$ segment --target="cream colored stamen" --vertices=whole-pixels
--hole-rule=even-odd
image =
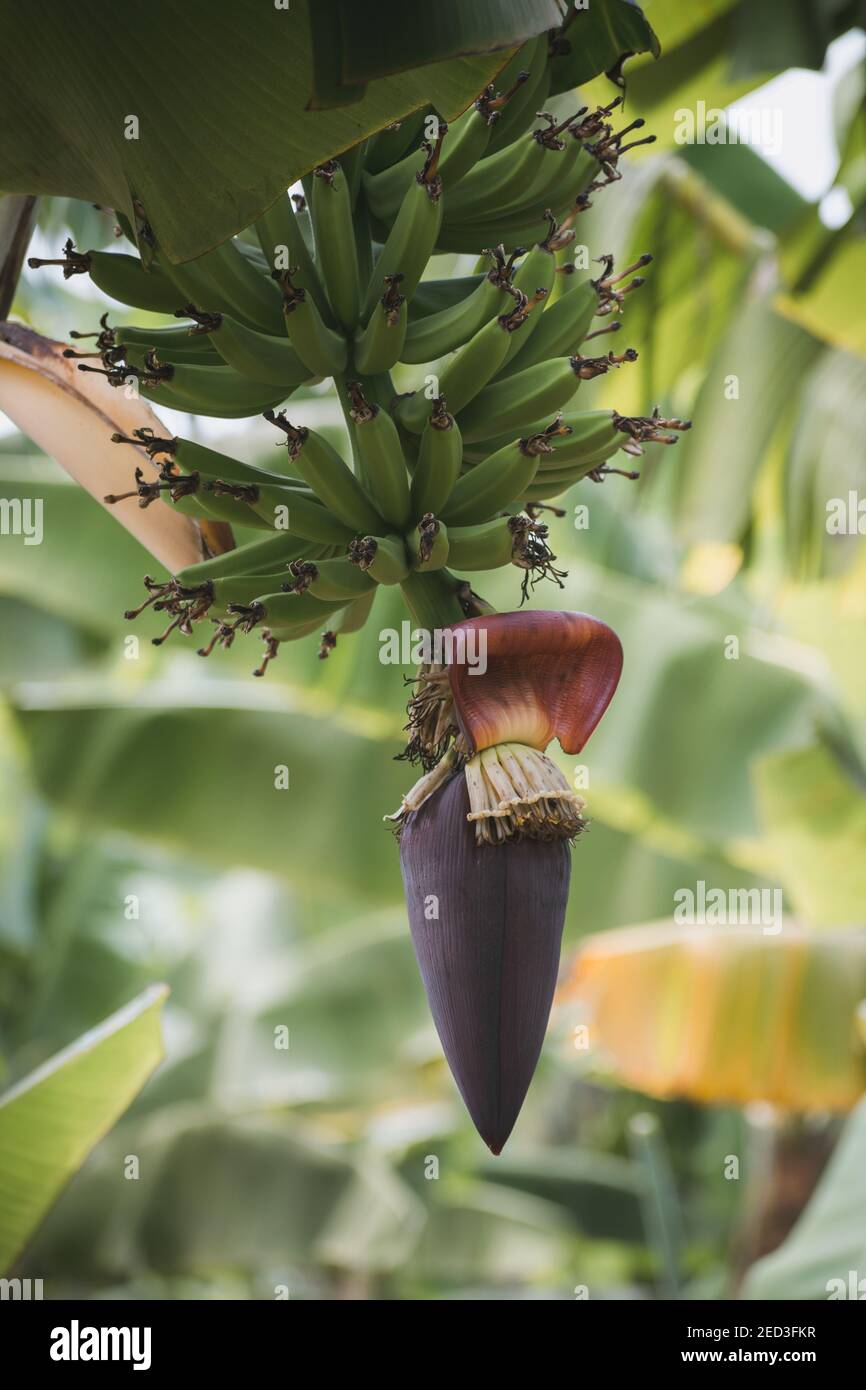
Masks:
[[[475,823],[478,843],[500,843],[505,839],[522,837],[539,839],[574,838],[587,823],[581,814],[585,806],[584,799],[571,789],[558,767],[543,753],[526,745],[507,743],[489,748],[467,761],[465,770],[470,806],[468,819]]]

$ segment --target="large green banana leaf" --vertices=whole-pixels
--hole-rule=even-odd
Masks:
[[[503,63],[505,54],[459,58],[374,83],[361,102],[326,114],[307,110],[313,49],[306,4],[283,9],[249,0],[193,0],[181,7],[159,0],[145,10],[127,10],[107,24],[103,6],[86,0],[74,14],[4,11],[2,35],[6,59],[0,152],[0,184],[10,191],[65,194],[106,204],[133,216],[133,199],[138,200],[169,256],[180,261],[198,255],[256,219],[287,185],[311,168],[425,101],[434,104],[447,119],[456,116]],[[126,117],[138,118],[138,139],[124,138]],[[544,5],[539,28],[551,19]],[[512,35],[506,29],[501,47],[507,48]]]
[[[8,192],[64,194],[116,208],[133,219],[133,201],[138,201],[169,257],[180,262],[200,254],[254,221],[294,179],[375,131],[424,104],[432,104],[446,120],[456,117],[495,75],[515,43],[558,24],[563,8],[553,0],[488,0],[479,16],[477,6],[434,5],[426,19],[404,5],[392,49],[382,38],[395,19],[394,6],[352,6],[351,31],[366,17],[367,39],[359,59],[366,66],[380,50],[387,55],[383,69],[353,104],[325,112],[310,110],[313,41],[307,4],[276,5],[252,0],[154,0],[149,6],[108,13],[98,0],[82,0],[74,9],[4,7],[0,23],[5,75],[0,96],[0,186]],[[418,68],[419,46],[440,59]]]
[[[162,1056],[160,1012],[167,990],[157,985],[72,1045],[0,1098],[0,1270],[6,1270],[55,1197],[94,1146],[133,1099]]]

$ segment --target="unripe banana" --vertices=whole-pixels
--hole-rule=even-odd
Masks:
[[[423,319],[447,309],[451,309],[463,304],[466,298],[475,291],[482,282],[482,275],[480,271],[476,274],[445,279],[425,279],[420,282],[409,302],[409,327],[419,324]]]
[[[129,444],[145,450],[152,459],[170,457],[182,469],[189,473],[197,473],[206,479],[219,479],[238,484],[274,483],[288,487],[304,490],[306,485],[294,477],[284,474],[277,468],[265,470],[240,461],[208,447],[182,437],[156,437],[148,427],[134,431],[133,438],[114,433],[111,437],[112,442]]]
[[[417,517],[431,512],[435,517],[446,502],[459,476],[462,462],[462,438],[454,417],[448,412],[445,397],[440,395],[433,401],[433,408],[421,436],[419,452],[410,487],[411,503],[411,514]]]
[[[352,600],[365,595],[376,586],[375,581],[370,575],[354,564],[345,556],[317,562],[304,560],[290,562],[287,582],[280,587],[299,595],[309,592],[316,598],[327,601],[338,600]]]
[[[406,336],[408,319],[406,298],[398,291],[403,275],[387,276],[385,292],[374,308],[365,327],[356,334],[354,354],[355,367],[363,375],[373,375],[387,372],[401,357]]]
[[[586,336],[598,305],[598,295],[591,281],[583,281],[574,292],[566,295],[554,304],[546,304],[543,312],[531,315],[531,335],[524,338],[517,353],[508,358],[498,375],[501,380],[537,363],[561,356],[575,354]]]
[[[174,281],[155,264],[146,269],[139,258],[123,253],[110,253],[93,250],[78,253],[71,238],[65,242],[63,258],[47,259],[30,256],[27,263],[30,268],[61,266],[65,280],[77,274],[89,274],[94,284],[110,297],[130,306],[149,312],[173,314],[185,296],[179,294]]]
[[[327,601],[315,598],[312,594],[296,594],[278,590],[274,592],[264,592],[245,602],[239,599],[231,601],[226,607],[227,613],[238,613],[247,619],[247,630],[257,627],[266,627],[275,634],[281,634],[277,640],[283,640],[282,634],[306,626],[307,631],[313,630],[327,615],[344,607],[348,600]]]
[[[512,429],[523,430],[533,420],[559,411],[574,395],[578,389],[577,358],[564,357],[535,365],[503,381],[498,381],[486,387],[466,409],[458,414],[457,418],[464,440],[469,442],[488,437],[496,427],[504,431]]]
[[[559,468],[582,462],[594,456],[596,450],[622,438],[613,423],[614,415],[609,409],[585,412],[569,412],[560,416],[560,433],[549,436],[550,452],[545,451],[541,460],[542,471],[548,467]],[[464,456],[471,465],[513,441],[513,432],[478,441],[464,451]],[[544,428],[545,421],[536,419],[526,429],[529,434],[535,434]]]
[[[427,107],[423,106],[394,124],[379,131],[368,142],[364,157],[364,166],[366,173],[375,174],[396,164],[420,139],[428,111]]]
[[[407,546],[414,570],[425,572],[441,569],[449,561],[449,539],[447,529],[432,513],[426,513],[420,519],[413,531],[407,539]]]
[[[348,557],[351,563],[357,566],[379,584],[390,585],[401,583],[408,576],[410,567],[405,544],[400,535],[355,537],[349,547]]]
[[[302,538],[323,543],[348,544],[352,536],[352,529],[346,526],[316,500],[295,490],[267,485],[254,489],[256,495],[250,498],[248,504],[253,511],[276,530],[281,530]]]
[[[263,215],[254,226],[270,272],[281,271],[291,266],[295,268],[295,284],[312,297],[323,319],[330,328],[334,326],[333,316],[311,253],[304,236],[299,218],[293,207],[291,197],[284,193]],[[309,220],[309,213],[304,216]]]
[[[374,174],[365,170],[362,179],[365,200],[370,211],[379,222],[386,224],[391,222],[412,182],[423,169],[428,152],[420,145],[406,153],[403,158]]]
[[[401,530],[409,523],[411,510],[408,473],[405,458],[397,429],[389,414],[378,406],[367,402],[359,382],[348,382],[347,386],[352,403],[351,413],[362,467],[361,478],[367,492],[376,499],[376,506],[388,524]]]
[[[295,352],[311,373],[322,378],[343,372],[348,359],[347,343],[343,336],[325,324],[313,298],[293,281],[295,266],[287,270],[273,273],[282,291],[285,330]]]
[[[457,482],[442,514],[449,529],[477,523],[493,517],[517,499],[522,498],[534,479],[538,470],[540,456],[550,448],[550,438],[560,431],[558,421],[554,421],[544,432],[512,442],[477,465]]]
[[[505,105],[507,97],[496,98],[490,86],[449,128],[440,163],[439,171],[447,195],[482,158],[488,147],[492,131],[499,118],[500,108]]]
[[[442,138],[441,134],[435,145],[426,144],[427,157],[421,172],[410,184],[371,275],[366,295],[364,314],[369,317],[381,292],[384,277],[397,274],[403,274],[402,291],[409,299],[413,295],[433,251],[442,219],[442,184],[437,172],[437,166]]]
[[[361,290],[352,214],[352,201],[345,173],[338,161],[332,159],[314,171],[312,213],[317,249],[323,280],[334,315],[344,329],[353,331],[358,321],[361,304]]]
[[[163,254],[159,258],[162,269],[174,282],[180,292],[181,303],[192,303],[207,313],[226,313],[263,332],[279,335],[282,329],[279,295],[269,278],[256,269],[231,240],[195,260],[176,265],[169,262]]]
[[[203,584],[209,580],[236,576],[278,572],[281,566],[288,566],[291,560],[315,559],[321,548],[312,543],[281,533],[233,549],[186,567],[176,573],[175,578],[182,587],[194,588]]]
[[[534,335],[543,317],[543,304],[554,285],[556,270],[555,254],[550,248],[550,243],[556,231],[556,222],[550,215],[548,236],[536,244],[520,263],[514,276],[514,288],[525,296],[531,309],[525,315],[525,322],[521,332],[512,336],[509,342],[505,360],[506,363],[525,347]]]
[[[544,154],[543,146],[533,138],[534,132],[522,134],[514,147],[508,147],[482,161],[473,168],[447,198],[443,216],[444,226],[482,219],[493,210],[513,200],[530,181]]]
[[[241,418],[276,406],[309,378],[308,370],[293,378],[287,377],[281,387],[244,376],[227,366],[209,366],[180,362],[171,366],[166,379],[153,378],[145,372],[126,369],[127,373],[137,376],[142,395],[158,404],[190,413],[222,418]],[[124,385],[127,379],[122,368],[117,375],[117,385]]]
[[[117,346],[125,348],[125,359],[143,367],[143,356],[137,356],[153,348],[162,361],[177,362],[196,362],[202,365],[220,365],[221,359],[208,335],[199,331],[194,325],[163,328],[144,328],[134,325],[120,325],[110,330]],[[78,339],[89,335],[71,334]]]
[[[500,567],[512,562],[515,544],[515,518],[511,516],[501,516],[489,521],[469,526],[450,526],[448,531],[449,543],[448,565],[458,570],[486,570]]]
[[[215,326],[211,334],[211,340],[223,361],[235,370],[256,380],[270,383],[285,388],[286,383],[305,373],[309,380],[317,375],[301,358],[286,336],[265,335],[226,315],[214,315]]]
[[[409,323],[400,360],[407,363],[432,362],[466,343],[500,308],[510,279],[513,260],[506,260],[501,247],[485,254],[494,258],[494,265],[473,291],[453,305]]]
[[[309,429],[293,427],[282,412],[278,417],[269,412],[265,416],[286,434],[288,454],[293,466],[328,510],[341,522],[355,533],[368,531],[375,534],[384,527],[384,521],[357,479],[338,452],[324,437]]]
[[[378,586],[374,584],[369,592],[356,599],[343,608],[325,631],[321,633],[319,659],[326,659],[337,645],[339,636],[352,634],[362,629],[368,619],[374,603]]]
[[[462,347],[448,364],[439,379],[437,395],[446,395],[452,413],[458,415],[490,382],[506,358],[512,336],[520,333],[527,319],[525,298],[512,291],[518,301],[516,306],[510,313],[493,318]],[[430,403],[424,392],[418,391],[402,399],[394,410],[399,422],[410,432],[421,433],[428,417]]]
[[[493,128],[487,150],[487,159],[506,146],[510,146],[519,134],[523,132],[533,113],[544,106],[549,88],[548,40],[545,34],[528,41],[513,57],[499,75],[498,82],[505,87],[510,87],[522,71],[528,75],[511,97],[500,119]]]

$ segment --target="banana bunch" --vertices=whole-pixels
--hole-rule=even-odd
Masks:
[[[400,585],[413,617],[430,627],[486,611],[464,575],[512,563],[521,572],[523,596],[542,577],[562,582],[538,510],[582,479],[603,480],[615,454],[641,455],[644,442],[673,443],[689,422],[573,406],[583,385],[636,359],[635,349],[602,352],[595,340],[619,332],[628,295],[640,287],[649,254],[617,273],[612,256],[601,257],[599,274],[581,279],[569,257],[577,220],[597,192],[620,177],[620,158],[653,136],[627,140],[642,120],[613,129],[621,97],[590,111],[569,94],[549,100],[550,62],[546,35],[523,46],[491,86],[450,127],[432,111],[419,111],[314,170],[298,195],[281,197],[252,229],[192,262],[173,265],[159,247],[140,204],[135,227],[119,221],[136,253],[80,252],[68,241],[62,259],[29,264],[61,266],[65,277],[87,273],[103,292],[134,309],[173,316],[178,322],[154,328],[102,319],[89,347],[67,349],[84,371],[99,372],[114,386],[135,389],[157,406],[224,419],[263,415],[280,431],[285,448],[271,469],[256,468],[183,438],[159,438],[144,429],[116,441],[137,451],[131,486],[106,500],[148,506],[159,497],[192,516],[255,529],[262,537],[161,581],[146,579],[147,598],[129,617],[151,607],[170,619],[156,643],[208,620],[214,625],[202,655],[255,628],[266,640],[260,676],[282,643],[324,629],[320,654],[326,657],[340,634],[363,626],[379,585]],[[332,378],[343,410],[352,454],[348,461],[318,432],[292,424],[282,407],[297,389]],[[452,277],[435,258],[456,251],[476,259],[472,273]]]

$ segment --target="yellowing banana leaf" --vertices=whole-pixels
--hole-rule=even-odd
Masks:
[[[684,926],[661,922],[595,934],[582,947],[561,993],[562,1001],[578,1001],[589,1017],[590,1057],[600,1065],[608,1064],[618,1081],[654,1096],[686,1098],[708,1104],[744,1105],[761,1100],[795,1111],[850,1109],[866,1089],[866,1050],[856,1028],[857,1009],[866,992],[866,934],[815,935],[785,919],[776,935],[757,926]]]
[[[162,1058],[160,1012],[167,993],[166,986],[155,986],[54,1057],[0,1099],[0,1270],[6,1270],[65,1184],[131,1101]]]
[[[835,346],[866,356],[866,301],[864,287],[866,280],[866,248],[862,236],[846,233],[807,288],[799,294],[782,294],[776,298],[776,309],[788,319]]]
[[[62,356],[64,345],[45,338],[20,325],[0,323],[0,408],[20,429],[67,470],[101,504],[105,495],[117,489],[120,476],[131,477],[132,467],[124,471],[121,452],[127,453],[126,465],[135,454],[147,474],[154,469],[143,450],[121,449],[109,440],[113,431],[128,435],[136,428],[149,427],[158,435],[169,434],[147,404],[138,398],[128,399],[124,388],[113,388],[98,374],[77,372],[75,361]],[[175,511],[160,500],[144,510],[133,499],[115,508],[115,517],[170,572],[201,559],[203,554],[202,537],[196,521]],[[214,531],[207,532],[211,548],[226,548],[213,543]]]
[[[492,79],[505,60],[503,52],[453,58],[371,83],[361,101],[326,113],[308,110],[314,54],[307,5],[298,0],[285,6],[253,0],[157,0],[113,15],[100,0],[79,0],[74,8],[4,6],[0,15],[0,50],[4,55],[4,79],[0,89],[0,187],[9,192],[63,194],[115,208],[134,222],[133,201],[140,204],[169,258],[180,262],[200,255],[252,223],[302,174],[421,106],[432,105],[447,121],[459,114]],[[534,6],[538,33],[549,24],[551,6]],[[507,49],[514,40],[511,23],[489,45]],[[382,18],[379,9],[368,20],[378,33]]]

